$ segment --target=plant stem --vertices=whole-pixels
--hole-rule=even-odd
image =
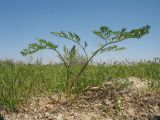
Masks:
[[[110,44],[116,43],[120,41],[112,41],[114,42],[107,43],[102,46],[97,50],[93,53],[93,54],[86,62],[83,66],[79,73],[77,74],[75,78],[72,82],[70,87],[73,87],[75,81],[78,81],[81,75],[88,65],[91,60],[92,60],[95,55],[97,55],[98,52],[105,47]]]

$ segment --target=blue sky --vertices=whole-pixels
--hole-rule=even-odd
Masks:
[[[160,20],[160,0],[0,0],[0,59],[5,59],[22,60],[26,61],[29,58],[21,56],[20,52],[22,49],[27,47],[27,44],[35,42],[35,38],[44,38],[48,40],[54,41],[58,40],[57,44],[61,45],[65,43],[66,44],[70,44],[70,42],[66,42],[66,40],[61,40],[51,35],[50,32],[55,31],[67,31],[76,32],[82,39],[87,41],[89,45],[88,51],[94,50],[101,41],[96,36],[92,34],[92,31],[98,28],[103,25],[108,27],[114,30],[119,30],[124,27],[129,30],[143,26],[147,24],[151,26],[151,30],[149,34],[144,37],[140,39],[136,39],[124,41],[119,45],[127,47],[127,50],[119,52],[109,53],[97,56],[97,60],[103,60],[105,61],[109,59],[123,59],[125,58],[134,60],[141,59],[151,59],[154,57],[160,57]],[[53,61],[57,61],[56,55],[51,51],[46,51],[46,50],[33,55],[34,59],[38,57],[44,59],[44,62]]]

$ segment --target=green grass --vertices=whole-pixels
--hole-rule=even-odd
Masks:
[[[17,64],[7,61],[3,61],[5,62],[0,62],[0,107],[5,107],[10,110],[14,110],[23,100],[26,100],[34,96],[37,96],[43,94],[48,95],[46,94],[51,94],[55,92],[59,92],[64,90],[65,89],[66,79],[66,75],[65,68],[61,65],[44,65],[36,64],[34,65]],[[137,77],[148,81],[150,87],[158,91],[160,91],[160,63],[156,63],[152,62],[151,63],[145,62],[144,63],[140,62],[139,63],[135,63],[127,65],[128,64],[106,65],[101,64],[97,65],[89,65],[85,72],[81,77],[80,81],[77,82],[78,86],[76,90],[77,95],[80,91],[89,86],[97,86],[101,84],[104,80],[110,80],[122,78],[127,78],[131,76]],[[74,71],[76,71],[79,66],[75,66]]]

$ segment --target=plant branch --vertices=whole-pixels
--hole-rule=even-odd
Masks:
[[[48,49],[52,49],[53,50],[59,55],[60,59],[62,59],[63,62],[66,68],[68,67],[68,66],[65,60],[61,54],[58,50],[52,48],[48,48]]]

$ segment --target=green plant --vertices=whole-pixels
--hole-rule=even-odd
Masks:
[[[89,55],[86,50],[86,49],[88,45],[86,41],[84,41],[82,42],[80,38],[77,34],[69,32],[68,33],[62,32],[64,31],[58,32],[51,32],[51,34],[56,36],[70,40],[76,44],[77,45],[73,45],[72,48],[68,48],[64,45],[63,49],[64,53],[60,53],[60,51],[58,48],[58,46],[51,42],[43,39],[37,39],[37,43],[29,44],[28,48],[22,50],[21,53],[24,56],[35,53],[36,52],[45,49],[50,49],[55,51],[58,55],[60,59],[63,63],[66,69],[66,81],[67,79],[66,85],[65,92],[69,95],[73,94],[75,91],[77,87],[77,84],[80,79],[81,75],[83,74],[89,63],[96,55],[101,54],[107,52],[113,51],[117,51],[125,49],[124,47],[118,47],[117,43],[118,43],[125,40],[129,38],[138,38],[138,39],[145,35],[149,33],[150,26],[146,25],[147,26],[141,27],[138,29],[134,29],[130,31],[126,31],[128,30],[124,28],[122,30],[118,31],[114,31],[105,26],[99,27],[101,28],[97,31],[93,31],[94,34],[100,38],[104,40],[103,41],[96,50],[92,52],[91,56],[87,56]],[[84,51],[85,60],[83,64],[82,63],[78,70],[74,68],[77,65],[73,64],[73,60],[75,60],[77,51],[77,46],[78,46]]]

